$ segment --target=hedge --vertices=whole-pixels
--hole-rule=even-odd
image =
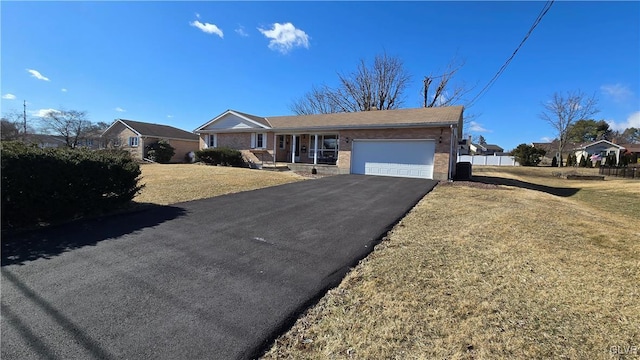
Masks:
[[[160,163],[169,163],[174,155],[175,153],[175,148],[171,146],[167,140],[161,139],[160,140],[147,146],[147,157],[151,160]]]
[[[87,215],[113,210],[129,202],[144,186],[139,184],[141,171],[139,166],[128,152],[120,150],[96,150],[60,148],[56,149],[43,149],[14,142],[3,142],[1,148],[2,229],[28,227],[42,223],[51,223],[64,221]]]
[[[241,167],[247,166],[240,151],[233,149],[225,147],[221,147],[217,148],[204,149],[196,152],[196,157],[201,161],[207,164],[214,165],[219,165]]]

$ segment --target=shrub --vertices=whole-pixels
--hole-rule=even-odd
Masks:
[[[520,165],[525,166],[536,166],[541,162],[541,157],[545,155],[545,150],[534,147],[523,143],[519,145],[513,150],[511,152]]]
[[[579,162],[579,166],[582,167],[586,167],[587,165],[587,156],[583,154],[582,154]]]
[[[169,142],[161,138],[158,142],[153,143],[146,146],[147,150],[147,157],[151,160],[160,163],[168,163],[175,154],[175,149],[171,146]]]
[[[3,142],[1,148],[2,228],[33,226],[39,223],[50,223],[68,220],[90,214],[113,210],[130,201],[143,188],[139,184],[140,168],[128,152],[120,150],[105,150],[95,151],[84,149],[42,149],[18,143]]]
[[[554,156],[552,160],[551,165],[553,167],[557,167],[558,165],[558,161],[556,156]]]
[[[222,165],[227,166],[242,167],[246,166],[245,162],[240,151],[226,147],[216,148],[204,149],[196,152],[196,156],[199,160],[211,165]]]
[[[574,160],[575,155],[570,153],[567,157],[567,159],[566,166],[568,167],[575,166],[575,158]]]

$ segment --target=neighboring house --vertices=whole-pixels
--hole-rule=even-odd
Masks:
[[[66,142],[64,137],[60,135],[40,134],[28,134],[25,140],[28,144],[29,143],[35,144],[41,148],[53,148],[64,147],[66,146]],[[79,148],[85,148],[96,149],[100,148],[100,135],[94,135],[88,134],[90,135],[85,136],[78,140],[76,147]]]
[[[530,145],[535,148],[545,150],[545,155],[542,159],[540,165],[548,165],[552,164],[553,157],[557,158],[559,154],[558,150],[559,142],[555,138],[552,142],[542,143],[538,143],[534,142]],[[575,153],[574,149],[583,146],[583,144],[571,143],[567,143],[564,147],[562,156],[563,164],[565,164],[569,154]]]
[[[504,153],[504,149],[497,145],[491,144],[478,144],[471,143],[469,146],[469,155],[496,155]]]
[[[629,154],[630,156],[630,164],[636,164],[640,163],[640,144],[621,144],[621,146],[625,149],[623,153],[625,154]]]
[[[427,178],[445,180],[453,178],[455,169],[457,146],[462,134],[463,106],[406,109],[293,116],[262,117],[231,110],[227,110],[194,130],[200,138],[200,148],[229,147],[240,150],[248,161],[258,163],[287,163],[289,168],[315,170],[322,173],[348,173]]]
[[[462,139],[458,141],[458,155],[471,155],[470,148],[471,143],[472,145],[472,140],[471,142],[472,137],[470,136],[469,135],[467,139]]]
[[[25,142],[29,143],[34,144],[41,148],[52,148],[65,147],[66,143],[64,137],[59,135],[39,134],[28,134],[25,140]]]
[[[146,147],[163,139],[169,142],[171,146],[175,149],[175,153],[170,162],[184,162],[187,153],[198,150],[198,136],[190,132],[166,125],[155,124],[123,119],[116,119],[110,127],[105,130],[101,136],[107,148],[117,148],[127,150],[131,153],[134,158],[142,160],[146,157]]]
[[[617,161],[620,156],[620,152],[624,152],[624,147],[613,143],[609,141],[605,140],[601,140],[586,145],[575,148],[574,150],[577,160],[580,161],[581,157],[585,156],[590,157],[597,154],[600,158],[600,164],[604,165],[607,155],[615,155]]]

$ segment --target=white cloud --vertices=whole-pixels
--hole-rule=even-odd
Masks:
[[[540,138],[541,142],[548,143],[552,142],[555,139],[550,137],[545,136],[545,137]]]
[[[173,118],[173,115],[167,115],[167,118]]]
[[[241,26],[241,25],[236,29],[234,30],[236,33],[243,37],[247,37],[250,35],[244,30],[244,26]]]
[[[2,99],[11,100],[15,100],[16,98],[16,96],[14,94],[8,93],[4,95],[3,94]]]
[[[50,79],[42,75],[39,71],[32,69],[27,69],[27,70],[31,75],[37,79],[45,81],[50,81]]]
[[[600,88],[603,93],[611,97],[614,101],[619,102],[624,101],[631,97],[634,93],[626,86],[618,83],[614,84],[602,85]]]
[[[640,111],[637,111],[628,116],[627,121],[619,123],[613,120],[605,120],[609,125],[611,129],[621,131],[625,129],[633,127],[636,128],[640,128]]]
[[[259,28],[258,29],[263,35],[271,40],[269,43],[269,48],[273,50],[279,51],[284,54],[288,52],[295,47],[300,47],[309,48],[309,36],[302,30],[298,29],[291,23],[279,24],[281,23],[274,23],[272,29],[270,30]]]
[[[116,107],[114,110],[118,112],[126,112],[126,110],[120,107]]]
[[[483,127],[480,123],[473,121],[472,120],[469,124],[469,131],[478,132],[491,132],[491,131]]]
[[[215,34],[222,38],[223,38],[223,31],[214,24],[207,23],[203,23],[197,20],[191,22],[190,25],[196,27],[202,31],[209,34]]]
[[[195,13],[196,18],[200,19],[198,18],[200,18],[200,14],[199,13]]]
[[[51,109],[41,109],[36,111],[32,111],[31,114],[34,116],[40,117],[44,117],[48,115],[48,114],[52,112],[55,113],[59,113],[60,111],[56,109]]]
[[[69,91],[65,88],[62,88],[61,90],[62,92],[66,92]]]

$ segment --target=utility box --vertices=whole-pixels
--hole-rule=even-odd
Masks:
[[[456,173],[455,180],[471,180],[472,174],[472,163],[470,162],[460,162],[456,163]]]

